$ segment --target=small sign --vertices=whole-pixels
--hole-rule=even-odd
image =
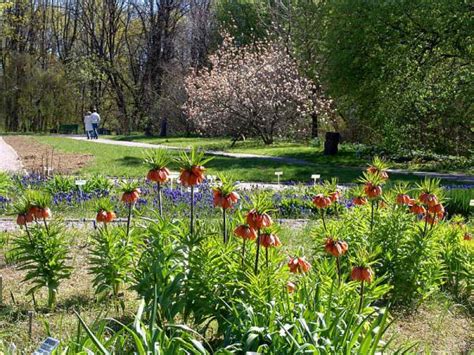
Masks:
[[[311,175],[312,180],[313,178],[313,184],[316,185],[317,180],[320,179],[320,174],[313,174],[314,175]]]
[[[280,176],[284,173],[281,171],[276,171],[278,172],[275,172],[276,177],[277,175],[277,180],[279,186],[280,184]]]
[[[75,185],[78,186],[84,186],[86,184],[87,180],[83,180],[79,179],[81,180],[75,180]]]
[[[51,167],[43,167],[43,169],[44,173],[48,176],[52,175],[52,173],[54,169]]]
[[[470,206],[473,207],[474,207],[474,199],[471,199],[470,202]]]
[[[173,182],[175,179],[177,183],[178,182],[180,174],[175,172],[171,172],[169,176],[170,184],[170,188],[173,189]]]
[[[39,355],[39,354],[43,355],[50,354],[58,347],[60,343],[57,339],[51,337],[47,337],[40,346],[33,354],[35,355]]]

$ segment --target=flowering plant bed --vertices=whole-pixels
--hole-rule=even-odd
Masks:
[[[299,187],[300,191],[310,196],[312,224],[299,231],[295,228],[281,226],[278,220],[281,214],[273,191],[235,192],[233,182],[224,177],[210,185],[205,179],[205,165],[196,152],[180,157],[183,190],[159,188],[155,181],[146,183],[130,180],[115,183],[94,196],[94,213],[98,228],[77,241],[56,215],[63,200],[54,209],[53,186],[67,186],[58,179],[36,184],[19,181],[31,187],[12,197],[15,220],[21,230],[4,242],[2,252],[8,265],[17,268],[26,288],[23,296],[12,290],[10,308],[32,307],[41,314],[55,314],[58,310],[96,307],[114,313],[115,320],[98,318],[94,321],[77,314],[77,328],[64,337],[64,345],[76,352],[86,349],[107,354],[118,346],[134,351],[159,347],[161,352],[224,353],[229,350],[239,352],[294,353],[303,348],[323,352],[383,352],[391,343],[385,334],[389,327],[389,306],[401,306],[412,310],[435,293],[444,292],[470,308],[472,291],[472,225],[461,217],[446,218],[445,192],[436,180],[427,180],[415,186],[405,184],[389,187],[389,177],[382,162],[374,161],[357,185],[345,191],[332,180],[313,187]],[[83,281],[95,293],[83,307],[61,295],[65,286],[80,268],[88,275]],[[134,323],[125,319],[138,308]],[[73,261],[81,249],[82,261],[80,265]],[[123,224],[111,224],[117,217],[126,218]],[[161,191],[164,197],[161,211],[157,200]],[[408,349],[413,345],[403,344],[402,349]]]

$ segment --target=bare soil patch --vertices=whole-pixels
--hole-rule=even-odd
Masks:
[[[5,136],[4,139],[6,143],[12,146],[17,153],[21,160],[25,170],[32,172],[43,173],[46,167],[52,167],[54,173],[67,174],[76,173],[88,163],[93,157],[93,155],[83,154],[76,154],[60,152],[55,150],[49,145],[40,143],[32,137],[24,136]]]
[[[395,341],[391,346],[395,346],[410,343],[417,345],[411,351],[418,353],[451,354],[470,354],[474,346],[474,339],[472,335],[473,325],[472,319],[466,310],[450,301],[432,300],[434,301],[422,305],[417,311],[410,314],[396,314],[392,326],[389,330],[389,334],[395,337]]]

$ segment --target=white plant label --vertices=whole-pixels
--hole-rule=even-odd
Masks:
[[[87,181],[85,180],[75,180],[75,185],[77,186],[81,186],[85,185]]]

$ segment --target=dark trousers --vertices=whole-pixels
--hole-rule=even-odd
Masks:
[[[96,123],[92,123],[93,131],[93,138],[97,139],[98,137],[98,124]]]

